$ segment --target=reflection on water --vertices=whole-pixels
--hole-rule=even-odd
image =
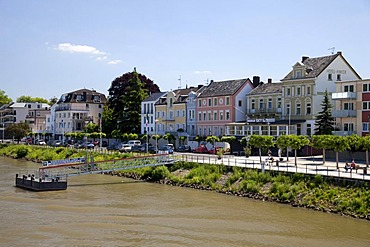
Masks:
[[[105,175],[90,175],[69,178],[67,191],[41,192],[37,193],[20,189],[14,187],[15,173],[21,169],[34,169],[39,166],[30,162],[19,161],[0,157],[0,195],[1,199],[0,224],[0,243],[5,246],[175,246],[368,246],[370,242],[370,223],[366,221],[298,208],[293,208],[287,205],[257,201],[251,199],[229,196],[212,192],[153,184]]]

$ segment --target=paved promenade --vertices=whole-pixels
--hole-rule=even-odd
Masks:
[[[370,167],[365,171],[366,163],[355,163],[361,166],[357,171],[354,170],[346,172],[344,168],[345,162],[341,161],[338,163],[339,167],[339,170],[336,169],[336,162],[332,160],[326,160],[325,164],[323,161],[322,156],[297,157],[297,166],[295,166],[295,157],[289,157],[289,162],[285,156],[282,162],[276,163],[276,157],[274,157],[275,161],[271,164],[266,162],[267,156],[262,156],[262,165],[260,162],[260,156],[251,156],[247,158],[242,156],[224,155],[221,159],[217,159],[217,155],[192,154],[188,153],[184,154],[178,152],[177,155],[180,155],[179,159],[184,160],[202,163],[213,164],[222,164],[230,166],[234,166],[252,168],[256,168],[262,170],[266,170],[283,171],[295,173],[295,172],[309,174],[318,174],[326,176],[349,178],[359,180],[365,180],[370,181]]]

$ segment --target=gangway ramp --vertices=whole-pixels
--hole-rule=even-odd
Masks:
[[[66,189],[67,185],[67,177],[93,174],[106,173],[125,170],[166,165],[172,165],[175,161],[170,154],[156,154],[156,155],[138,156],[128,158],[98,161],[94,161],[91,155],[89,162],[82,163],[71,163],[52,165],[44,166],[39,168],[38,171],[33,172],[31,177],[30,175],[16,176],[16,186],[33,190],[43,190]],[[65,183],[65,188],[56,183]]]

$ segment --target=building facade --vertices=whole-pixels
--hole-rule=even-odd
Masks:
[[[156,134],[156,109],[155,104],[159,101],[161,97],[165,97],[167,93],[165,92],[160,92],[156,93],[153,93],[144,100],[141,104],[141,133],[143,134],[147,134],[151,135]]]

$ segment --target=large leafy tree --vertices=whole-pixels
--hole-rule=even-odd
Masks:
[[[108,107],[112,109],[112,118],[116,120],[117,126],[122,133],[140,133],[141,107],[141,102],[147,97],[149,93],[160,92],[159,87],[151,80],[137,72],[135,67],[133,72],[124,74],[113,81],[108,91],[109,91]]]
[[[16,102],[21,103],[45,103],[50,104],[50,102],[46,99],[39,97],[23,96],[21,96],[17,98]]]
[[[0,91],[0,106],[5,105],[3,104],[8,104],[12,102],[12,99],[8,97],[5,93],[5,91],[1,90]]]
[[[287,159],[288,162],[289,160],[289,152],[288,148],[289,148],[291,144],[290,140],[290,136],[288,135],[281,135],[277,138],[276,142],[276,146],[277,144],[278,148],[282,149],[286,149]]]
[[[315,134],[318,135],[331,135],[334,130],[334,119],[332,116],[332,111],[331,113],[332,106],[329,100],[329,98],[327,90],[326,89],[323,100],[321,104],[322,108],[322,111],[317,114],[315,125],[317,126],[315,129]]]
[[[333,143],[331,139],[330,138],[331,135],[314,135],[310,138],[312,138],[312,142],[311,143],[312,147],[318,149],[322,149],[323,151],[323,164],[325,164],[326,160],[326,150],[334,148],[333,147]]]
[[[299,135],[301,136],[293,135],[289,135],[289,144],[292,149],[294,149],[295,157],[295,166],[297,166],[297,150],[299,150],[303,147],[310,144],[310,141],[307,136]]]
[[[6,127],[5,131],[10,134],[10,135],[14,137],[14,139],[18,141],[22,138],[26,136],[27,136],[28,132],[29,134],[30,129],[29,124],[24,122],[19,122],[21,123],[16,123],[12,124],[7,127]]]
[[[257,135],[251,135],[249,141],[249,143],[251,146],[259,149],[260,163],[262,163],[262,148],[268,148],[274,146],[273,136]]]

